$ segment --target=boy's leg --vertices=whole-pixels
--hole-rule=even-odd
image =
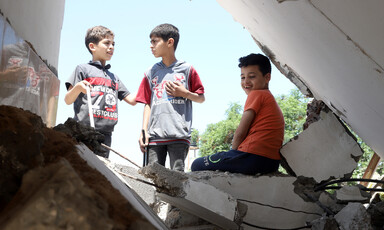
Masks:
[[[148,164],[155,162],[159,163],[160,165],[165,166],[165,164],[167,153],[167,146],[165,145],[152,145],[147,147],[149,148],[147,149],[148,153]]]
[[[256,155],[235,150],[231,150],[227,152],[221,152],[208,156],[199,158],[195,160],[192,164],[191,169],[192,171],[215,170],[226,171],[234,173],[241,173],[246,174],[253,175],[257,173],[267,173],[276,171],[279,165],[279,161]]]
[[[187,155],[188,154],[189,146],[188,144],[180,143],[173,143],[175,144],[171,144],[167,145],[167,149],[169,154],[170,160],[171,169],[179,171],[184,171],[185,166],[184,162]]]

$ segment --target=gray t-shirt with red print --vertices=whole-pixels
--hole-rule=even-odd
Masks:
[[[184,61],[177,61],[167,67],[163,62],[155,63],[145,74],[138,91],[136,101],[142,103],[151,105],[151,112],[148,127],[148,132],[150,136],[150,145],[167,144],[171,142],[189,142],[191,136],[192,116],[192,101],[182,97],[174,97],[167,94],[165,88],[166,83],[170,81],[178,81],[182,83],[187,90],[199,94],[204,94],[204,89],[199,76],[194,68],[189,64]]]
[[[130,93],[118,77],[109,71],[110,65],[103,67],[99,61],[94,62],[90,61],[89,63],[78,65],[65,84],[68,90],[70,85],[74,86],[80,81],[85,80],[89,82],[92,86],[91,92],[92,108],[95,125],[96,130],[106,133],[111,133],[118,121],[118,100],[116,99],[122,100],[130,94]],[[74,103],[74,119],[86,125],[90,124],[87,96],[86,94],[80,93]]]

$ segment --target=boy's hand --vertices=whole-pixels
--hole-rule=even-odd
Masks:
[[[145,153],[145,149],[148,145],[149,141],[149,136],[146,130],[144,130],[145,140],[145,142],[143,142],[143,132],[140,132],[140,136],[139,140],[140,150],[144,153]]]
[[[187,96],[189,93],[189,92],[180,81],[176,81],[172,82],[170,81],[166,83],[165,87],[167,94],[168,94],[175,97],[182,97],[187,98]]]
[[[84,94],[86,94],[86,88],[87,86],[91,88],[89,89],[92,89],[92,86],[88,81],[84,80],[79,82],[75,85],[75,89],[76,88],[81,92]]]

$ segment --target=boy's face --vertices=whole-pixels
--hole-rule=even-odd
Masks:
[[[162,57],[168,52],[169,46],[168,42],[164,41],[161,37],[152,36],[150,41],[151,45],[150,46],[152,53],[156,58],[161,57]]]
[[[89,45],[92,52],[93,58],[93,60],[97,60],[102,62],[104,61],[108,61],[112,58],[114,51],[114,47],[115,43],[114,41],[114,37],[110,36],[107,36],[107,37],[101,40],[98,44],[90,43]]]
[[[259,69],[259,65],[250,65],[245,67],[241,67],[241,86],[248,96],[249,92],[253,90],[268,89],[268,84],[270,80],[270,72],[265,75],[263,75]]]

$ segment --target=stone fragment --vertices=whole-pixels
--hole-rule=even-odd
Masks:
[[[335,218],[338,223],[340,227],[340,229],[351,230],[360,230],[362,229],[367,230],[371,230],[373,229],[371,223],[371,218],[364,206],[360,203],[348,203],[348,205],[335,215]]]
[[[372,204],[370,205],[367,210],[371,217],[372,225],[379,229],[384,227],[384,201],[382,201],[374,204]]]
[[[365,203],[369,202],[370,198],[370,194],[364,191],[360,190],[361,189],[357,186],[345,185],[347,186],[344,186],[340,189],[336,191],[336,196],[337,200],[341,203],[354,202],[358,202]]]
[[[363,153],[359,145],[356,141],[354,137],[340,120],[330,111],[320,111],[320,119],[312,124],[294,139],[287,143],[282,147],[281,152],[287,163],[296,176],[302,176],[315,179],[318,183],[334,178],[348,178],[357,166],[357,160]]]
[[[334,218],[325,216],[326,217],[322,217],[311,222],[311,230],[339,230],[338,224],[336,220]]]

